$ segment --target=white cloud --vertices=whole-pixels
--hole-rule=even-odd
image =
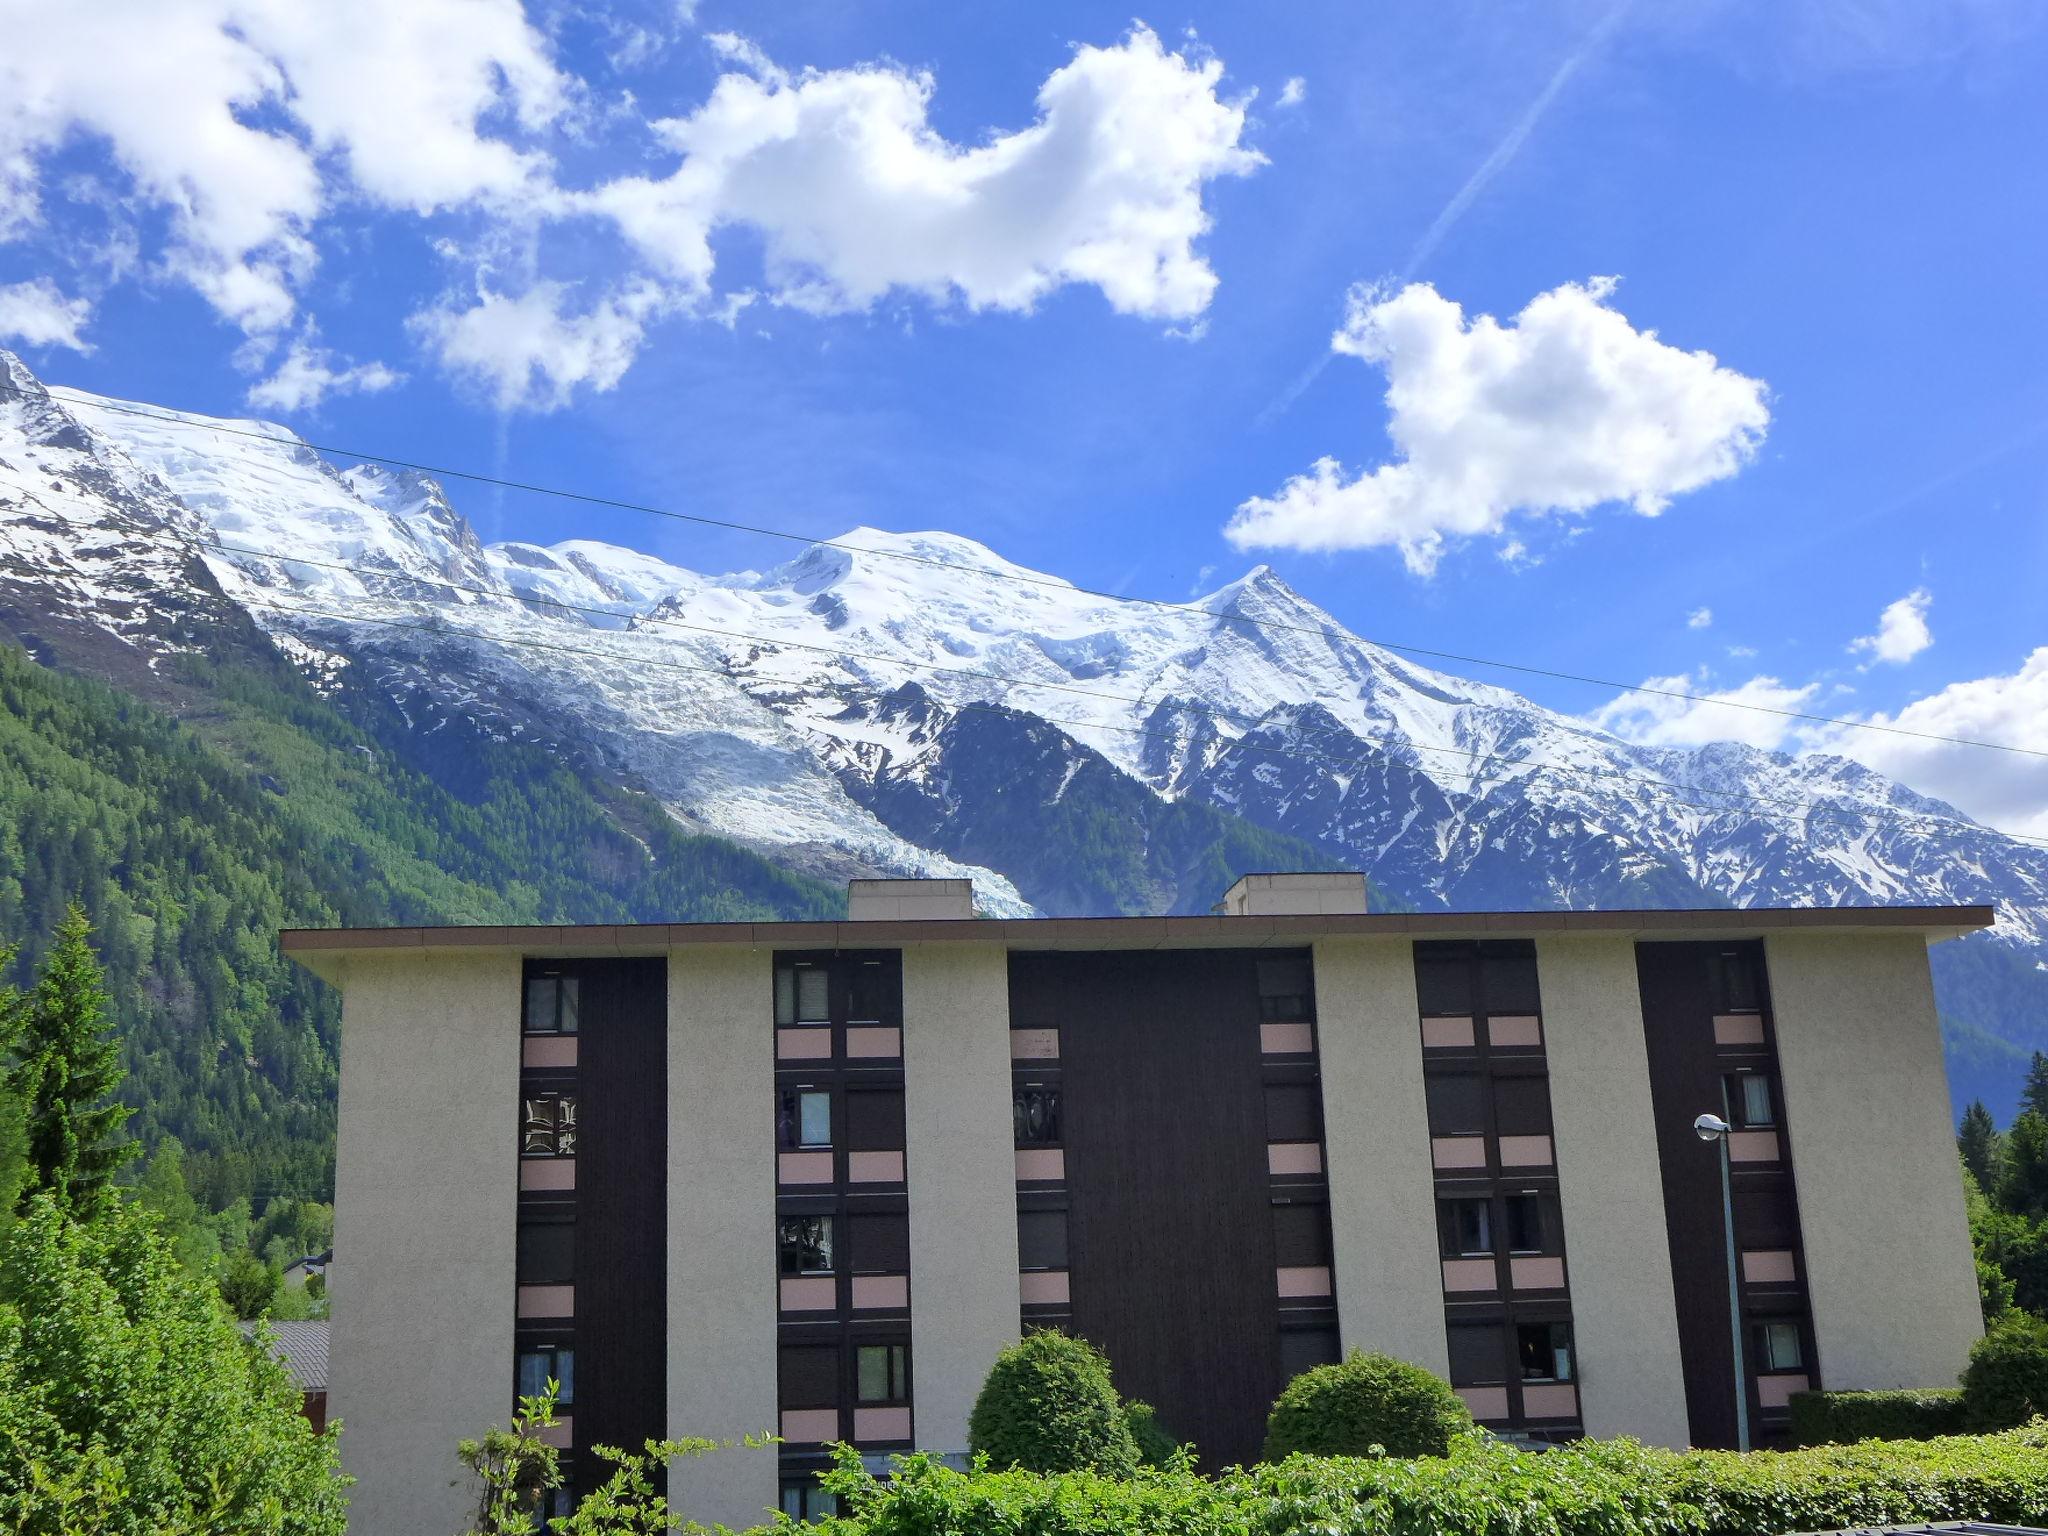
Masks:
[[[1811,711],[1818,684],[1790,685],[1773,676],[1758,675],[1733,688],[1709,688],[1703,672],[1698,678],[1683,675],[1647,678],[1642,686],[1658,692],[1624,694],[1595,710],[1590,717],[1594,724],[1626,740],[1653,746],[1690,747],[1731,740],[1766,750],[1784,746],[1803,725],[1797,718],[1762,711]]]
[[[1713,614],[1711,608],[1703,606],[1690,612],[1687,616],[1687,627],[1695,630],[1709,628],[1713,622]]]
[[[1486,314],[1471,319],[1427,284],[1410,284],[1394,294],[1356,288],[1332,348],[1383,368],[1395,461],[1348,477],[1334,458],[1324,457],[1272,495],[1245,500],[1224,531],[1236,546],[1320,550],[1394,546],[1412,572],[1428,575],[1451,540],[1501,533],[1510,517],[1578,514],[1606,504],[1624,504],[1641,515],[1656,515],[1675,497],[1734,474],[1753,457],[1770,421],[1764,384],[1719,365],[1713,355],[1670,347],[1607,306],[1615,280],[1598,279],[1541,293],[1505,326]]]
[[[45,159],[76,137],[102,140],[131,183],[134,199],[165,214],[172,232],[163,270],[197,289],[220,314],[252,333],[280,329],[294,314],[296,288],[315,264],[313,225],[345,187],[377,204],[422,212],[474,200],[530,194],[545,162],[479,130],[484,120],[503,117],[530,131],[564,110],[564,84],[516,0],[354,0],[342,5],[302,5],[293,0],[187,0],[177,4],[53,6],[30,0],[0,2],[0,224],[0,238],[17,237],[40,223],[40,182]]]
[[[1936,795],[1989,824],[2023,835],[2048,837],[2048,758],[1861,730],[1835,730],[1812,744],[1849,755],[1927,794]],[[1876,713],[1863,718],[1871,723],[1935,735],[2048,751],[2048,645],[2035,649],[2013,673],[1954,683],[1893,713]]]
[[[1871,658],[1870,666],[1878,663],[1905,664],[1933,644],[1933,637],[1926,619],[1932,595],[1926,588],[1918,588],[1887,606],[1881,613],[1877,633],[1850,641],[1848,649],[1853,653],[1867,653]]]
[[[1217,97],[1221,62],[1166,52],[1155,34],[1140,25],[1115,47],[1082,47],[1041,85],[1035,124],[967,147],[946,140],[929,123],[934,78],[887,64],[786,75],[746,40],[722,34],[712,46],[750,73],[727,73],[696,112],[654,125],[682,162],[664,178],[620,178],[591,193],[585,205],[609,215],[662,276],[694,296],[709,291],[715,260],[710,237],[723,226],[750,226],[764,242],[770,298],[816,312],[861,310],[899,289],[980,309],[1026,310],[1051,290],[1069,284],[1096,286],[1118,312],[1171,320],[1191,319],[1206,309],[1218,279],[1196,247],[1210,222],[1201,197],[1208,180],[1252,171],[1263,158],[1240,145],[1245,109]]]
[[[0,340],[31,346],[59,346],[86,353],[93,349],[83,338],[82,331],[91,318],[92,304],[84,298],[66,298],[48,278],[39,278],[0,287]]]
[[[579,384],[604,392],[617,384],[638,351],[647,325],[671,303],[658,284],[642,281],[602,298],[582,314],[566,313],[569,286],[543,280],[514,298],[485,289],[468,309],[439,308],[414,317],[412,326],[448,369],[483,386],[500,409],[553,409],[564,405]]]
[[[1290,108],[1300,104],[1306,99],[1307,89],[1305,78],[1299,75],[1290,77],[1284,82],[1277,99],[1277,105],[1281,108]]]
[[[404,376],[380,362],[353,364],[337,360],[333,351],[321,346],[310,335],[294,341],[281,363],[267,378],[250,387],[244,396],[248,405],[255,409],[289,412],[311,409],[330,394],[377,393],[402,382]]]

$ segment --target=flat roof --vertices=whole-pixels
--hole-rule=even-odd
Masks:
[[[333,963],[348,954],[402,950],[506,950],[544,958],[610,955],[639,956],[703,944],[796,949],[830,949],[959,942],[998,944],[1013,950],[1297,946],[1319,938],[1364,937],[1424,939],[1535,938],[1549,934],[1607,934],[1666,940],[1752,938],[1788,929],[1869,932],[1919,931],[1932,942],[1988,928],[1996,917],[1991,905],[1947,905],[1441,913],[1408,913],[992,919],[659,923],[614,925],[438,926],[282,930],[281,950],[308,968],[332,979]]]

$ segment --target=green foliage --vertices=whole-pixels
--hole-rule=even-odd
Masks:
[[[2019,1108],[2021,1112],[2031,1112],[2048,1120],[2048,1054],[2036,1049],[2032,1054],[2020,1095]]]
[[[540,1515],[549,1494],[564,1483],[559,1451],[541,1437],[555,1423],[556,1382],[549,1381],[545,1394],[521,1397],[509,1428],[490,1427],[480,1438],[460,1440],[456,1455],[469,1475],[476,1516],[462,1536],[526,1536],[541,1529]]]
[[[278,1269],[243,1248],[231,1253],[221,1269],[218,1287],[223,1302],[240,1319],[256,1319],[270,1314],[280,1292],[282,1277]]]
[[[1969,1361],[1961,1377],[1967,1425],[1982,1432],[2024,1424],[2038,1415],[2048,1415],[2048,1322],[2016,1311],[2000,1318],[1971,1349]]]
[[[2003,1143],[1990,1112],[1981,1100],[1973,1100],[1961,1117],[1958,1135],[1958,1149],[1965,1167],[1981,1189],[1996,1188],[2002,1173]]]
[[[2034,1111],[2021,1111],[2004,1137],[2004,1159],[1996,1195],[1999,1206],[2006,1211],[2036,1218],[2048,1215],[2048,1117]]]
[[[1183,1472],[1145,1470],[1126,1480],[1083,1471],[1047,1477],[1020,1470],[959,1472],[925,1456],[903,1457],[886,1483],[865,1472],[856,1453],[842,1449],[823,1483],[842,1500],[835,1536],[985,1536],[991,1532],[1052,1536],[1403,1536],[1427,1532],[1485,1533],[1489,1536],[1741,1536],[1923,1521],[1983,1520],[2029,1525],[2048,1517],[2048,1425],[1993,1436],[1835,1446],[1781,1453],[1669,1452],[1622,1441],[1586,1442],[1542,1453],[1521,1452],[1481,1436],[1461,1437],[1449,1456],[1414,1460],[1293,1458],[1207,1479]]]
[[[1270,1411],[1264,1457],[1272,1462],[1297,1453],[1325,1456],[1362,1456],[1380,1453],[1395,1457],[1443,1456],[1473,1423],[1470,1412],[1446,1382],[1424,1369],[1383,1354],[1366,1354],[1355,1350],[1343,1362],[1317,1367],[1293,1378]]]
[[[1123,1406],[1125,1422],[1137,1451],[1141,1465],[1158,1468],[1182,1464],[1183,1448],[1161,1424],[1152,1405],[1141,1400],[1127,1400]]]
[[[104,1212],[114,1200],[112,1176],[140,1150],[120,1135],[132,1110],[111,1100],[122,1081],[118,1043],[106,1034],[107,995],[103,974],[89,941],[90,927],[80,907],[67,909],[32,993],[16,1005],[17,1021],[10,1033],[15,1061],[5,1080],[6,1092],[22,1106],[25,1118],[27,1165],[18,1202],[46,1190],[61,1207],[85,1220]]]
[[[193,654],[165,672],[159,692],[180,701],[182,722],[102,684],[48,670],[11,645],[0,645],[0,936],[23,939],[17,970],[34,970],[69,903],[81,905],[94,925],[135,1116],[130,1128],[147,1148],[178,1137],[187,1189],[207,1213],[282,1195],[322,1201],[330,1195],[339,1003],[331,990],[278,953],[280,927],[423,922],[585,922],[839,916],[843,894],[720,839],[691,836],[647,796],[593,788],[539,746],[493,741],[459,722],[424,733],[350,676],[323,698],[279,659],[221,646],[229,661]]]
[[[116,1203],[92,1222],[72,1221],[48,1192],[33,1198],[0,1252],[0,1528],[26,1536],[340,1536],[344,1526],[346,1480],[338,1470],[335,1429],[316,1436],[300,1413],[301,1395],[281,1365],[243,1338],[206,1285],[185,1274],[146,1214]]]
[[[1794,1394],[1790,1404],[1792,1441],[1797,1445],[1810,1446],[1869,1440],[1925,1440],[1961,1433],[1965,1426],[1965,1404],[1960,1388],[1941,1389],[1831,1392],[1813,1391]]]
[[[1128,1476],[1138,1465],[1139,1453],[1112,1382],[1108,1360],[1091,1345],[1054,1329],[1033,1332],[997,1356],[977,1398],[969,1419],[969,1448],[996,1466],[1050,1472],[1088,1468],[1112,1476]]]

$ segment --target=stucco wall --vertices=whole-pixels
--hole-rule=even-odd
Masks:
[[[1780,934],[1765,941],[1785,1110],[1822,1379],[1830,1390],[1952,1385],[1981,1324],[1927,949],[1920,935]]]
[[[775,1199],[773,1122],[774,1056],[771,951],[709,945],[672,952],[669,971],[668,1420],[671,1435],[729,1439],[777,1428]],[[737,1448],[674,1464],[669,1490],[676,1507],[697,1521],[743,1528],[760,1523],[779,1499],[776,1451]]]
[[[457,1530],[465,1523],[464,1491],[456,1486],[455,1443],[507,1418],[512,1383],[521,963],[516,955],[413,954],[350,957],[344,968],[335,1245],[344,1260],[333,1289],[329,1413],[345,1421],[341,1459],[358,1482],[351,1492],[351,1536],[413,1536]]]
[[[965,1451],[970,1410],[993,1357],[1019,1335],[1019,1287],[1009,1029],[1007,953],[1000,945],[909,947],[903,954],[907,1156],[911,1258],[914,1430],[919,1447],[941,1453]]]
[[[1545,938],[1537,946],[1555,1145],[1584,1422],[1590,1436],[1629,1435],[1653,1444],[1681,1447],[1688,1443],[1689,1429],[1634,945],[1630,937]]]
[[[1412,949],[1406,940],[1337,940],[1314,944],[1316,998],[1338,1311],[1343,1348],[1384,1351],[1447,1375],[1444,1305],[1437,1251],[1434,1197]]]

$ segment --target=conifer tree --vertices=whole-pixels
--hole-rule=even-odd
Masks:
[[[1958,1137],[1958,1148],[1964,1164],[1984,1191],[1991,1191],[1998,1187],[2003,1159],[2002,1140],[1988,1109],[1980,1099],[1967,1106],[1961,1119]]]
[[[2036,1049],[2032,1056],[2020,1097],[2019,1108],[2021,1112],[2031,1112],[2048,1120],[2048,1055]]]
[[[48,1190],[60,1208],[82,1220],[101,1214],[115,1197],[111,1178],[139,1149],[120,1134],[132,1110],[110,1099],[123,1080],[118,1043],[105,1032],[107,996],[102,970],[89,942],[91,928],[82,910],[74,903],[62,920],[34,990],[22,1001],[14,1043],[15,1064],[7,1077],[5,1089],[19,1101],[26,1122],[27,1166],[16,1204],[23,1207],[37,1190]]]

